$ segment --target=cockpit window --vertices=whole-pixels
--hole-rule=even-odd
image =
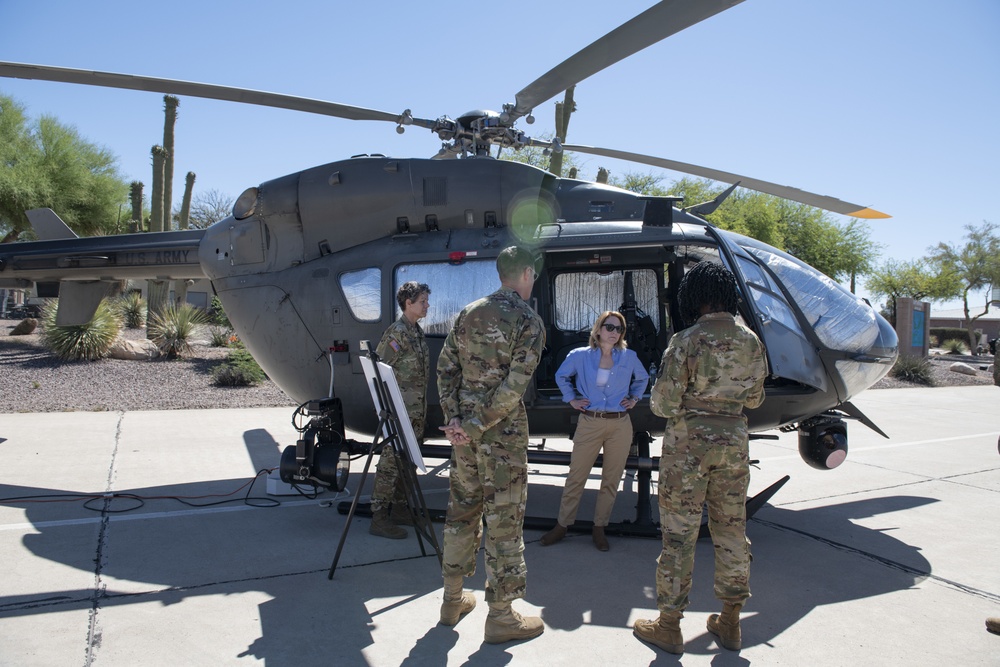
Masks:
[[[357,320],[367,322],[376,321],[381,318],[381,270],[377,268],[368,268],[357,271],[347,272],[340,275],[340,285],[352,314]]]
[[[787,255],[779,255],[761,248],[744,246],[747,250],[757,256],[774,273],[803,313],[821,342],[830,349],[848,351],[865,351],[871,348],[879,332],[874,311],[863,301],[817,270]]]
[[[637,308],[651,319],[656,331],[660,329],[659,310],[657,302],[659,274],[652,270],[644,270],[562,273],[556,276],[554,301],[555,307],[555,326],[560,330],[573,332],[590,331],[597,316],[607,310],[622,311],[625,303],[626,274],[630,275]]]
[[[399,286],[408,281],[414,281],[427,284],[431,288],[429,313],[419,324],[427,335],[447,335],[461,310],[468,304],[497,290],[500,286],[495,259],[468,261],[457,265],[446,262],[437,262],[399,265],[395,270],[393,295]],[[397,317],[401,314],[396,303],[395,310]]]
[[[737,261],[757,310],[761,315],[774,320],[790,332],[803,339],[807,340],[796,318],[781,294],[779,289],[760,267],[747,258],[738,257]]]

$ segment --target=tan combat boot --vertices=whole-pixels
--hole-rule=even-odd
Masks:
[[[369,534],[392,539],[404,539],[408,536],[407,531],[393,524],[386,509],[381,509],[374,512],[372,518],[369,530]]]
[[[472,592],[463,591],[463,576],[458,576],[444,577],[444,593],[440,616],[440,623],[449,626],[456,625],[461,616],[473,610],[476,605],[475,597]]]
[[[510,601],[505,602],[489,602],[490,609],[485,626],[485,642],[494,644],[517,640],[533,639],[544,632],[544,625],[540,617],[528,617],[522,616],[512,609]]]
[[[670,612],[661,612],[659,618],[647,620],[641,619],[634,623],[633,632],[639,639],[652,644],[670,653],[679,655],[684,653],[684,642],[680,626],[680,619],[684,616],[680,610]]]
[[[558,524],[539,539],[542,546],[549,546],[563,539],[567,533],[567,527]]]
[[[741,650],[741,634],[739,614],[743,605],[725,602],[722,613],[710,615],[707,622],[707,628],[710,632],[718,637],[718,643],[727,650],[737,651]]]
[[[391,505],[390,518],[393,524],[399,526],[411,526],[415,525],[407,504],[403,503],[395,503]]]

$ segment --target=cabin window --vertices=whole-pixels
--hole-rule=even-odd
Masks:
[[[368,268],[357,271],[347,272],[340,275],[340,285],[352,314],[359,321],[371,322],[381,320],[381,270],[377,268]]]
[[[641,311],[638,316],[646,315],[651,319],[656,331],[660,330],[659,308],[657,300],[659,283],[662,279],[661,274],[652,270],[644,270],[565,273],[557,275],[555,281],[555,325],[559,330],[573,332],[589,332],[600,313],[610,310],[624,312],[626,274],[630,274],[637,308]]]
[[[497,290],[500,286],[495,259],[468,261],[458,264],[447,262],[438,262],[398,265],[395,271],[393,294],[394,311],[397,317],[402,314],[394,298],[400,285],[408,281],[414,281],[427,284],[431,288],[429,314],[419,323],[426,335],[448,335],[458,315],[466,305]]]

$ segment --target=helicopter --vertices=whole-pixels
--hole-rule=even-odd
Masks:
[[[394,296],[400,284],[413,280],[430,285],[434,307],[422,323],[434,365],[453,320],[465,305],[499,287],[494,261],[503,248],[517,243],[536,252],[538,277],[530,300],[546,326],[546,349],[525,399],[532,436],[568,436],[574,431],[577,413],[561,400],[554,374],[569,351],[587,343],[594,316],[606,310],[620,310],[627,320],[627,342],[653,374],[671,336],[685,326],[677,304],[677,287],[686,270],[702,261],[720,262],[735,273],[741,293],[740,316],[764,341],[770,370],[762,406],[747,412],[751,432],[798,430],[800,455],[812,468],[832,470],[847,454],[847,419],[855,419],[881,433],[850,401],[889,372],[899,352],[896,332],[870,305],[807,264],[760,241],[714,227],[704,219],[738,186],[857,218],[888,217],[872,208],[742,175],[628,151],[534,139],[516,127],[520,119],[531,125],[533,109],[588,77],[669,36],[743,1],[664,0],[587,46],[522,89],[499,111],[479,110],[431,119],[285,95],[184,81],[0,61],[0,76],[54,81],[211,98],[323,114],[343,119],[391,122],[401,134],[411,128],[428,130],[444,143],[428,158],[400,158],[377,154],[357,155],[262,182],[239,195],[230,216],[206,229],[79,238],[50,209],[27,212],[40,241],[0,246],[0,287],[59,286],[58,324],[85,323],[118,279],[182,280],[207,278],[241,340],[269,377],[319,423],[317,453],[283,455],[282,476],[319,484],[341,486],[344,429],[373,434],[378,428],[361,363],[362,341],[375,341],[399,314]],[[528,147],[585,153],[668,168],[732,185],[714,200],[687,206],[675,197],[644,197],[610,185],[557,176],[527,164],[495,159],[491,148],[508,151]],[[663,422],[649,411],[648,394],[632,412],[636,435],[662,432]],[[435,383],[429,382],[426,437],[437,435],[442,419]]]

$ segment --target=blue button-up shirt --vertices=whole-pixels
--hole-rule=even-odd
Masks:
[[[560,366],[556,373],[556,380],[565,403],[578,398],[585,398],[591,401],[587,409],[593,411],[621,411],[625,409],[620,403],[626,396],[641,397],[645,391],[648,384],[649,375],[640,362],[635,352],[631,350],[612,349],[613,366],[607,384],[603,387],[597,386],[597,377],[601,356],[601,348],[581,347],[571,351]]]

